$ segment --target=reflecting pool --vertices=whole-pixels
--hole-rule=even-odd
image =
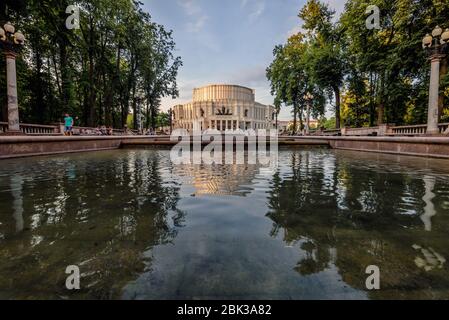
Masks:
[[[127,149],[92,153],[0,161],[0,299],[396,299],[448,299],[449,293],[449,161],[311,148],[279,149],[279,167],[274,169],[251,165],[173,165],[170,161],[170,150],[151,149]],[[80,266],[81,274],[81,291],[68,291],[65,286],[68,265]],[[366,268],[372,264],[380,268],[380,290],[368,290]]]

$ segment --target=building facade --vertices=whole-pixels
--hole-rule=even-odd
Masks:
[[[275,107],[261,104],[255,101],[255,91],[249,88],[236,85],[211,85],[193,90],[193,101],[189,103],[173,107],[173,123],[174,129],[185,129],[191,132],[194,130],[200,130],[215,129],[221,131],[229,130],[268,129],[275,128]]]

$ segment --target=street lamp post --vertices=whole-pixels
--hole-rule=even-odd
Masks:
[[[19,118],[16,71],[16,57],[24,43],[25,39],[24,35],[20,32],[15,32],[14,26],[8,22],[3,27],[0,27],[0,47],[3,51],[6,57],[7,70],[7,90],[8,112],[8,128],[6,134],[9,135],[21,135]]]
[[[169,118],[170,130],[170,134],[172,134],[173,130],[173,110],[170,108],[168,111]]]
[[[443,58],[445,58],[447,51],[449,39],[449,28],[444,31],[438,26],[432,31],[432,35],[428,34],[422,39],[423,47],[428,52],[431,63],[431,72],[429,94],[428,119],[427,126],[427,134],[432,135],[440,133],[438,125],[439,121],[439,105],[438,107],[439,99],[440,63]]]
[[[304,99],[306,102],[307,107],[306,116],[307,117],[306,122],[306,135],[310,135],[310,121],[311,105],[314,98],[314,97],[309,91],[305,96],[304,94]]]
[[[275,106],[275,112],[276,130],[280,129],[279,128],[279,123],[278,119],[280,111],[280,106],[281,105],[277,104]]]
[[[137,97],[136,100],[137,105],[136,112],[138,114],[134,115],[136,116],[136,122],[137,128],[136,128],[141,136],[143,133],[143,121],[142,108],[142,104],[143,100],[141,97]]]

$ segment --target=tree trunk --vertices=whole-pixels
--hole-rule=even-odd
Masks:
[[[90,91],[89,98],[89,104],[88,109],[89,107],[88,116],[88,124],[91,128],[95,126],[95,117],[96,119],[95,110],[95,103],[96,97],[94,79],[94,65],[92,49],[90,49],[89,56],[89,87]]]
[[[113,85],[109,85],[108,81],[108,77],[106,75],[104,71],[103,72],[103,86],[105,94],[104,103],[104,123],[107,127],[112,126],[113,99],[114,91],[114,87]]]
[[[148,98],[147,101],[146,105],[146,109],[145,120],[146,118],[145,124],[145,128],[148,130],[150,127],[151,120],[150,119],[150,106]]]
[[[340,129],[341,127],[341,121],[340,110],[341,104],[340,89],[339,87],[335,87],[333,88],[335,95],[335,100],[336,104],[335,113],[336,125],[336,129]]]
[[[297,108],[296,104],[294,104],[293,109],[294,118],[293,123],[293,127],[292,134],[295,135],[296,135],[297,129]]]
[[[384,123],[385,113],[384,94],[384,77],[383,73],[380,80],[380,84],[379,101],[377,107],[377,115],[378,119],[377,120],[377,124],[380,125]]]
[[[44,83],[42,77],[43,60],[42,59],[40,47],[37,44],[35,47],[35,53],[34,58],[35,56],[36,77],[35,79],[36,83],[35,92],[32,93],[35,97],[35,110],[32,111],[32,121],[35,121],[40,124],[43,124],[45,120],[45,116],[49,116],[48,115],[45,109],[46,105],[44,101],[44,92],[43,85]]]
[[[384,122],[384,110],[385,110],[383,102],[380,102],[377,107],[377,113],[378,119],[377,123],[378,125],[382,125]]]
[[[154,132],[155,129],[156,131],[156,105],[155,107],[152,103],[151,105],[151,126]]]
[[[94,58],[94,29],[93,22],[91,19],[90,27],[91,33],[90,31],[89,47],[88,51],[89,59],[89,88],[90,92],[89,97],[88,124],[90,127],[94,127],[96,123],[95,124],[96,119],[95,104],[96,99],[95,84],[95,78],[94,71],[95,73]]]
[[[374,127],[375,123],[375,103],[374,99],[375,93],[375,86],[374,77],[372,72],[370,72],[370,78],[369,76],[370,86],[370,92],[369,111],[369,125],[370,127]]]
[[[134,80],[132,90],[132,98],[131,96],[132,102],[133,118],[133,127],[135,130],[139,129],[138,126],[138,122],[140,115],[137,109],[137,102],[135,97],[136,89],[136,84]]]
[[[67,52],[67,45],[63,39],[59,41],[60,57],[61,81],[61,87],[62,95],[61,99],[64,107],[68,109],[67,112],[72,112],[71,108],[73,107],[72,103],[71,86],[70,65],[69,67]]]

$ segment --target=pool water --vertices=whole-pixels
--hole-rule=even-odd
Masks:
[[[169,150],[149,148],[120,150],[0,161],[0,299],[447,299],[449,295],[449,188],[449,161],[431,159],[309,148],[279,149],[279,167],[273,169],[252,165],[172,165]],[[80,290],[67,290],[65,269],[71,265],[78,266],[81,273]],[[373,265],[380,269],[380,290],[367,290],[367,267]]]

